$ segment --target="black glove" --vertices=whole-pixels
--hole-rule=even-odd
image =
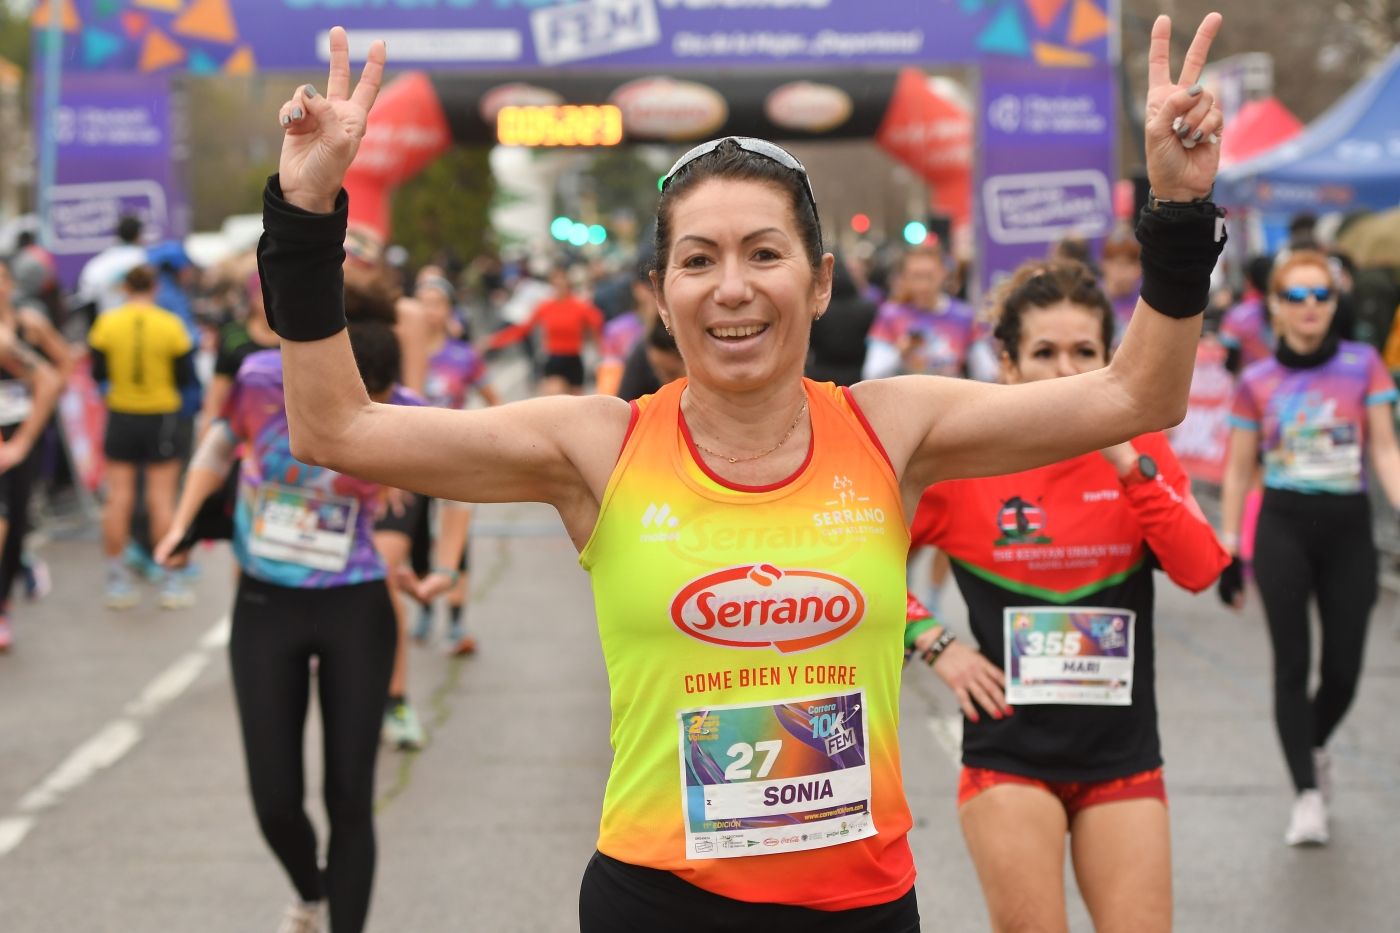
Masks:
[[[1233,605],[1236,598],[1244,591],[1244,561],[1237,555],[1232,557],[1230,564],[1222,570],[1218,580],[1217,588],[1219,596],[1222,602],[1228,605]]]

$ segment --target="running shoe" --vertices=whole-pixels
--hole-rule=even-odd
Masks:
[[[121,610],[132,608],[138,605],[140,600],[140,595],[129,576],[109,575],[106,588],[105,599],[105,604],[108,609]]]
[[[159,599],[159,604],[162,609],[174,610],[188,608],[195,604],[195,595],[188,582],[186,575],[180,571],[172,571],[167,574],[163,583]]]
[[[1330,755],[1324,747],[1313,748],[1313,754],[1316,785],[1326,803],[1331,803],[1333,799],[1333,788],[1332,761]]]
[[[47,563],[39,557],[26,554],[22,558],[21,568],[23,573],[25,594],[27,599],[31,601],[41,600],[52,591],[52,581]]]
[[[162,582],[164,577],[164,569],[156,563],[148,552],[134,541],[129,541],[124,549],[122,558],[128,568],[134,573],[138,574],[148,583],[158,584]]]
[[[470,635],[463,633],[451,639],[451,643],[450,654],[457,656],[464,656],[474,654],[477,647],[476,639]]]
[[[319,903],[296,903],[288,907],[278,929],[278,933],[320,933],[321,929],[320,917],[321,912]]]
[[[10,649],[12,642],[12,634],[10,622],[8,616],[0,615],[0,653],[6,652]]]
[[[414,710],[407,701],[395,704],[386,711],[382,733],[385,741],[393,747],[401,751],[417,751],[423,747],[425,739],[424,733]]]
[[[1328,819],[1326,805],[1320,791],[1313,789],[1302,791],[1297,797],[1293,807],[1289,826],[1285,835],[1285,842],[1291,846],[1316,845],[1325,845],[1329,842]]]
[[[418,617],[411,632],[412,639],[422,644],[427,641],[431,633],[433,620],[432,609],[430,605],[420,606]]]

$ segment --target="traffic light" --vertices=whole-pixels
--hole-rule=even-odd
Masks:
[[[592,245],[602,245],[607,241],[608,235],[606,230],[602,225],[594,224],[588,227],[588,235],[587,242]]]
[[[850,223],[851,229],[857,234],[863,235],[869,232],[871,228],[871,219],[866,213],[858,213],[852,216]]]
[[[550,226],[550,231],[553,238],[560,241],[568,241],[573,227],[573,222],[571,218],[564,216],[557,216],[552,222]]]
[[[927,225],[919,221],[911,221],[904,226],[903,235],[906,242],[912,246],[918,246],[925,242],[929,233]]]

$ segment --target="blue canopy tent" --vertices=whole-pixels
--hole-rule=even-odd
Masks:
[[[1270,214],[1341,212],[1364,209],[1377,210],[1400,206],[1400,50],[1395,50],[1375,73],[1359,84],[1295,138],[1264,154],[1221,171],[1217,183],[1217,200],[1230,206],[1254,208]]]

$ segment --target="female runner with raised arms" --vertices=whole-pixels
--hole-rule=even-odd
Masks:
[[[981,654],[951,644],[952,637],[926,622],[913,643],[953,688],[965,712],[959,815],[995,930],[1067,930],[1064,885],[1065,837],[1068,833],[1076,880],[1098,930],[1169,931],[1172,912],[1170,838],[1154,690],[1154,565],[1184,588],[1197,592],[1211,584],[1230,560],[1191,497],[1188,479],[1159,431],[1025,472],[936,484],[925,493],[912,524],[912,544],[936,546],[949,554]],[[1103,369],[1113,342],[1114,310],[1089,269],[1073,261],[1027,264],[1002,288],[995,335],[1002,348],[1002,381],[1016,386]]]
[[[632,405],[611,397],[547,398],[467,412],[376,405],[363,393],[343,331],[339,270],[347,210],[341,180],[356,151],[382,75],[385,50],[376,42],[352,97],[345,32],[333,29],[327,94],[301,86],[280,112],[286,131],[279,172],[265,191],[260,263],[272,322],[282,336],[291,442],[299,459],[441,498],[546,502],[556,507],[590,574],[613,697],[613,752],[597,851],[585,872],[579,904],[582,931],[761,929],[896,933],[919,929],[896,731],[905,610],[906,520],[926,487],[942,479],[1018,471],[1110,446],[1176,422],[1184,412],[1211,270],[1224,240],[1218,212],[1209,202],[1222,116],[1197,81],[1221,17],[1209,15],[1188,52],[1179,84],[1169,77],[1170,21],[1162,16],[1153,27],[1147,133],[1149,175],[1160,204],[1139,222],[1145,269],[1143,299],[1113,364],[1081,375],[1008,387],[923,376],[871,381],[848,390],[802,380],[811,322],[828,304],[833,258],[823,250],[812,186],[801,163],[771,142],[733,137],[697,146],[664,179],[657,217],[655,286],[661,320],[674,333],[689,375]]]

